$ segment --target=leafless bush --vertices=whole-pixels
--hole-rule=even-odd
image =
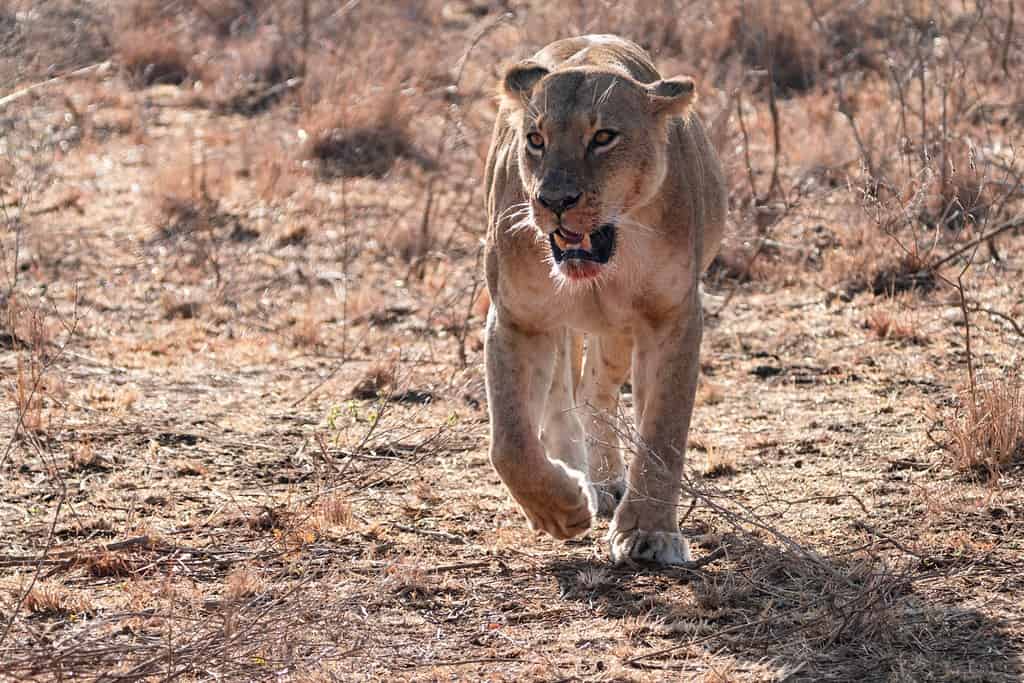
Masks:
[[[191,51],[179,42],[176,33],[167,27],[151,27],[139,29],[127,30],[119,34],[117,40],[117,52],[119,60],[125,70],[129,80],[135,87],[145,87],[158,84],[179,85],[192,75],[192,62]]]
[[[308,136],[306,152],[309,157],[317,161],[322,172],[330,176],[359,176],[384,177],[398,158],[405,157],[424,160],[413,144],[410,129],[412,114],[410,106],[395,89],[388,88],[380,94],[346,111],[326,104],[315,111],[305,126]]]
[[[771,77],[773,86],[784,93],[806,91],[817,83],[824,55],[821,34],[812,28],[810,14],[802,4],[780,2],[776,0],[754,0],[740,3],[739,13],[730,20],[724,55],[728,59],[732,50],[738,50],[744,63],[749,67],[766,71]]]

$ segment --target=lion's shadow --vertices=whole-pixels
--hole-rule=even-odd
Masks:
[[[558,582],[563,599],[582,601],[608,618],[623,619],[636,650],[627,665],[638,668],[693,670],[687,661],[714,653],[761,666],[768,660],[778,677],[788,680],[962,680],[1022,681],[1022,644],[1013,638],[1007,623],[961,602],[948,590],[939,597],[924,593],[916,582],[929,578],[927,567],[905,567],[895,572],[865,556],[812,557],[752,539],[728,536],[721,540],[727,558],[696,570],[652,567],[613,567],[597,559],[557,561],[548,565]]]

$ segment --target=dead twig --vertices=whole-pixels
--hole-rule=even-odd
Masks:
[[[855,520],[852,524],[853,529],[864,531],[888,543],[905,553],[920,559],[924,557],[919,553],[910,549],[892,537],[882,533],[866,522],[862,520]]]
[[[54,77],[38,83],[23,88],[0,98],[0,109],[13,102],[37,90],[97,71],[104,70],[110,66],[110,60],[83,67],[63,75]]]
[[[404,532],[417,534],[444,540],[450,543],[464,545],[468,542],[464,537],[452,534],[446,532],[429,530],[397,523],[393,523],[392,526],[397,529]]]
[[[971,241],[930,265],[929,268],[935,270],[964,254],[974,249],[984,242],[1010,230],[1024,226],[1024,215],[1019,215],[1001,224],[995,228],[979,237]]]

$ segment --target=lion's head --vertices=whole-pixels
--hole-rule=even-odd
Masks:
[[[548,239],[556,270],[571,280],[586,280],[597,277],[612,260],[623,230],[642,229],[629,216],[657,196],[666,176],[668,164],[667,122],[670,117],[686,115],[695,97],[694,80],[681,77],[645,84],[608,68],[584,67],[566,68],[551,72],[536,62],[526,61],[510,68],[503,79],[503,96],[508,101],[516,137],[519,171],[530,208],[529,222]]]

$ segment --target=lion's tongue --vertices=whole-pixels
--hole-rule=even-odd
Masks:
[[[554,233],[554,238],[560,249],[564,251],[572,249],[582,249],[586,251],[591,251],[591,241],[589,233],[578,233],[561,228]]]

